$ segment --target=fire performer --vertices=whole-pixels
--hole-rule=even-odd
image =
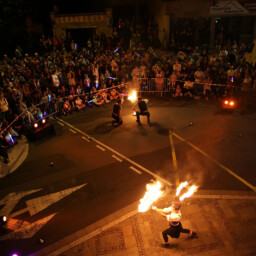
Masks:
[[[136,121],[140,124],[141,124],[140,121],[140,115],[146,115],[147,117],[147,121],[149,125],[150,123],[150,114],[148,110],[147,103],[148,100],[144,99],[143,100],[140,96],[138,99],[138,101],[133,107],[133,111],[136,112],[137,119]],[[136,107],[138,104],[139,111],[136,111]]]
[[[114,125],[116,122],[119,126],[120,125],[124,122],[122,122],[121,113],[121,99],[118,99],[113,108],[112,116],[114,120],[112,123]]]
[[[169,223],[170,227],[162,232],[163,238],[165,242],[165,245],[169,245],[168,240],[168,235],[173,238],[178,238],[180,237],[180,233],[186,233],[191,235],[190,238],[195,238],[197,235],[197,233],[189,230],[190,229],[184,229],[180,221],[181,218],[180,203],[174,203],[171,207],[163,209],[158,209],[157,207],[153,206],[152,209],[156,211],[164,217],[166,218]]]

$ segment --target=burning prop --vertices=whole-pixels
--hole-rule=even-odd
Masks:
[[[143,198],[141,200],[140,198],[140,203],[138,207],[138,212],[145,212],[151,208],[155,210],[157,208],[151,205],[155,202],[163,195],[162,186],[161,182],[157,181],[151,184],[147,184],[147,190]],[[197,191],[198,187],[195,185],[189,186],[187,180],[186,182],[182,182],[176,190],[176,193],[174,197],[177,197],[179,202],[174,203],[171,207],[165,208],[164,207],[163,212],[167,213],[172,211],[174,207],[180,207],[181,202],[186,198],[192,197],[191,196]],[[185,190],[187,191],[180,196],[181,191]]]
[[[185,198],[189,198],[190,197],[197,191],[198,187],[194,185],[190,186],[188,186],[188,182],[186,181],[187,182],[182,182],[179,186],[176,191],[176,197],[178,197],[179,196],[181,191],[185,188],[187,188],[187,192],[183,194],[183,195],[179,197],[179,201],[183,201]]]
[[[129,100],[132,102],[135,102],[137,99],[137,94],[136,90],[133,90],[131,94],[129,94],[128,99]]]
[[[138,212],[145,212],[151,208],[151,205],[161,197],[163,193],[163,191],[161,191],[162,184],[158,181],[155,182],[150,184],[147,184],[147,190],[143,198],[141,200],[140,198],[140,203],[138,207]]]

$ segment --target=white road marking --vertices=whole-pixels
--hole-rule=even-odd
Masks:
[[[1,200],[0,201],[0,205],[4,205],[2,209],[0,211],[0,216],[9,215],[14,208],[20,200],[21,198],[36,192],[40,191],[42,189],[37,189],[35,190],[31,190],[18,193],[11,193],[7,195]]]
[[[86,141],[89,142],[90,142],[90,140],[83,136],[81,138]]]
[[[81,134],[87,137],[90,137],[92,141],[93,141],[99,144],[112,152],[122,158],[134,165],[136,166],[145,172],[146,172],[154,177],[158,180],[161,181],[166,184],[170,186],[172,186],[172,184],[167,180],[163,178],[152,172],[146,168],[130,159],[127,157],[126,157],[120,153],[108,146],[94,138],[90,136],[84,132],[75,127],[67,122],[57,117],[56,118],[56,119],[61,121]]]
[[[120,162],[124,161],[123,160],[114,155],[112,155],[113,158]]]
[[[32,216],[45,209],[51,205],[59,201],[65,197],[87,185],[87,183],[67,189],[54,193],[39,197],[29,200],[26,201],[26,204],[30,214]]]
[[[15,224],[20,224],[20,220],[13,219],[7,224],[13,225],[14,230],[6,235],[0,237],[0,240],[15,239],[25,239],[33,237],[42,227],[56,215],[56,213],[54,213],[44,218],[39,220],[32,223],[29,223],[25,221],[23,223],[18,229],[15,229]]]
[[[58,121],[57,123],[62,126],[65,126],[62,122]]]
[[[129,167],[129,168],[139,174],[141,174],[143,173],[132,166]]]
[[[102,147],[98,145],[96,145],[96,147],[103,151],[105,151],[105,148]]]
[[[72,129],[69,129],[69,131],[75,134],[78,133]]]
[[[30,210],[26,207],[27,208],[24,208],[18,211],[11,214],[11,218],[13,218],[22,214]]]

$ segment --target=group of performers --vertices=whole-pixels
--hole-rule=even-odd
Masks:
[[[148,100],[143,98],[139,97],[137,103],[133,106],[133,110],[136,114],[137,119],[136,121],[141,125],[140,118],[141,114],[143,116],[147,116],[147,122],[150,126],[150,113],[148,110],[147,104]],[[122,102],[121,99],[118,99],[113,108],[112,115],[112,116],[114,120],[112,123],[114,125],[120,125],[123,123],[121,115],[121,106]]]

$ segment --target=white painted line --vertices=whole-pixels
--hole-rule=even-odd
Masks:
[[[170,186],[172,186],[172,184],[167,180],[152,172],[146,168],[130,159],[127,157],[126,157],[120,153],[108,146],[94,138],[90,136],[84,132],[78,129],[72,125],[57,117],[56,118],[56,119],[61,121],[67,125],[67,126],[71,127],[78,132],[83,135],[87,137],[90,137],[92,141],[93,141],[104,147],[104,148],[109,150],[120,157],[127,161],[136,166],[140,169],[156,178],[157,180],[161,181],[166,184]]]
[[[105,148],[102,147],[98,145],[96,145],[96,147],[103,151],[105,151]]]
[[[65,126],[62,122],[58,121],[57,123],[62,126]]]
[[[27,207],[23,209],[18,211],[11,214],[12,219],[13,218],[24,213],[29,211],[29,210]]]
[[[194,196],[193,194],[193,198],[208,199],[212,199],[233,200],[256,200],[256,196],[251,196],[241,195],[243,196],[235,195],[213,195],[215,194],[211,195],[199,195],[195,194]]]
[[[129,168],[139,174],[141,174],[143,173],[132,166],[129,167]]]
[[[113,158],[120,162],[124,161],[123,160],[114,155],[112,155]]]
[[[78,133],[72,129],[69,129],[69,131],[75,134]]]
[[[90,140],[83,136],[81,138],[86,141],[89,142],[90,142]]]

